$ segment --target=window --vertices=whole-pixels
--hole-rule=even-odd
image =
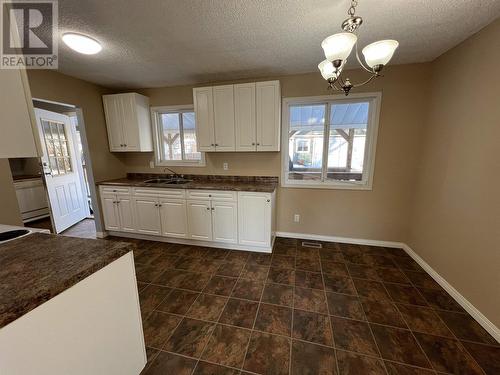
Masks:
[[[205,165],[204,154],[197,150],[196,133],[195,129],[196,125],[194,110],[192,106],[176,106],[174,107],[158,107],[152,108],[152,114],[155,131],[155,145],[154,143],[155,153],[156,165],[175,166],[189,165],[194,166],[201,166]]]
[[[283,173],[282,180],[283,186],[355,189],[371,189],[372,184],[380,98],[380,94],[351,94],[348,98],[336,96],[320,97],[290,98],[284,99],[283,112]]]
[[[41,120],[44,139],[48,154],[50,168],[52,176],[60,176],[72,172],[72,165],[68,145],[64,123],[60,123],[46,120]]]

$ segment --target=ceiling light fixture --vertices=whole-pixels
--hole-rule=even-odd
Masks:
[[[96,40],[88,36],[76,33],[65,33],[62,37],[65,44],[72,49],[80,53],[89,55],[96,54],[102,50],[101,44]]]
[[[341,26],[344,32],[335,34],[325,38],[321,44],[324,51],[326,59],[319,64],[318,67],[323,77],[329,84],[328,88],[338,91],[343,91],[347,97],[352,88],[358,87],[369,83],[375,78],[380,77],[383,67],[388,64],[399,44],[396,40],[383,40],[372,43],[363,48],[362,52],[364,56],[367,67],[361,60],[358,53],[357,36],[356,34],[363,21],[362,17],[354,15],[358,4],[358,0],[351,0],[351,5],[348,11],[349,18],[344,21]],[[358,62],[364,70],[370,73],[370,77],[363,82],[356,84],[352,84],[349,78],[343,78],[342,72],[348,58],[351,53],[353,48],[355,48],[356,57]]]

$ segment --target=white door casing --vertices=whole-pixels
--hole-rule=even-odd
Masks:
[[[43,152],[42,161],[54,228],[55,233],[59,233],[87,217],[89,212],[86,198],[82,190],[82,185],[76,164],[77,160],[74,148],[73,133],[70,120],[68,116],[40,109],[34,109]]]

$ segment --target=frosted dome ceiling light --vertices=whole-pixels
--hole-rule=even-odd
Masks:
[[[352,88],[361,86],[371,82],[374,78],[381,77],[380,73],[386,64],[388,64],[399,44],[396,40],[383,40],[372,43],[362,50],[367,65],[361,61],[358,52],[357,37],[356,33],[364,21],[360,16],[355,15],[356,8],[358,4],[358,0],[351,0],[351,5],[347,13],[349,17],[343,22],[341,26],[344,32],[338,33],[325,38],[321,44],[325,55],[326,59],[319,64],[318,67],[323,77],[328,83],[328,88],[338,91],[343,91],[347,97]],[[352,84],[349,78],[342,74],[343,69],[352,49],[355,49],[356,56],[358,63],[371,75],[363,83]]]
[[[92,38],[82,34],[74,33],[65,33],[62,38],[65,44],[72,49],[77,52],[84,54],[90,55],[99,53],[102,49],[101,44],[96,40]]]

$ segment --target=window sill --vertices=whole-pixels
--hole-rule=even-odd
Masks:
[[[281,187],[284,188],[312,189],[340,190],[356,190],[369,191],[373,190],[371,183],[298,183],[285,181],[281,183]]]

